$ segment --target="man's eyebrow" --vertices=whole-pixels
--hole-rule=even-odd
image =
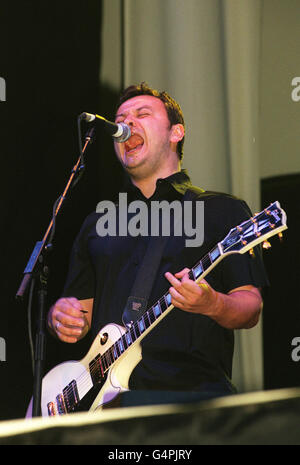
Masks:
[[[152,111],[152,107],[148,105],[144,105],[140,107],[139,107],[134,111],[138,112],[144,109],[148,109]],[[128,113],[126,112],[122,113],[120,113],[116,114],[115,118],[124,116]]]
[[[140,107],[136,110],[139,111],[140,111],[144,109],[148,109],[152,110],[152,107],[148,105],[144,105]]]

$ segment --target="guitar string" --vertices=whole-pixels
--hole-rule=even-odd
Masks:
[[[95,361],[94,365],[89,367],[89,370],[86,370],[80,374],[78,378],[74,380],[76,382],[77,388],[84,390],[88,387],[93,387],[93,379],[91,382],[91,377],[95,376],[99,377],[100,372],[101,373],[105,374],[119,357],[138,339],[141,337],[145,330],[149,328],[169,307],[166,298],[169,294],[167,293],[157,301],[155,305],[146,310],[142,316],[114,343],[102,354],[98,354],[90,363]],[[67,396],[74,393],[72,385],[67,385],[63,390],[63,394]],[[139,324],[143,318],[143,321],[147,316],[149,323],[149,327],[144,322],[144,331],[141,332]],[[153,309],[159,305],[160,310],[160,314],[156,315]],[[132,342],[128,344],[126,335],[130,334],[130,339]],[[122,347],[124,347],[123,352],[120,348],[120,341],[122,341]],[[149,316],[151,312],[154,318],[153,322]],[[133,341],[132,334],[138,335]],[[120,355],[118,353],[117,348],[118,346]],[[163,309],[163,304],[167,306]],[[100,381],[102,376],[101,375],[99,379]],[[104,367],[106,363],[107,368]],[[114,357],[116,353],[117,357]]]
[[[94,365],[90,367],[89,372],[86,370],[74,381],[82,388],[83,384],[88,382],[90,384],[91,375],[95,375],[98,373],[105,374],[114,363],[131,345],[127,343],[126,334],[131,332],[132,328],[136,337],[136,329],[140,333],[139,322],[147,315],[149,322],[149,327],[156,321],[159,316],[163,314],[166,309],[162,310],[159,315],[155,315],[154,309],[159,303],[161,311],[161,300],[162,301],[167,304],[165,297],[169,294],[165,294],[156,304],[145,312],[140,319],[136,322],[111,346],[102,354],[98,354],[101,356],[96,361],[97,355],[92,361],[96,360]],[[189,271],[189,277],[194,280],[198,278],[194,274],[194,270],[208,258],[211,260],[209,254],[207,254]],[[63,391],[68,395],[72,390],[73,392],[72,386],[67,386]],[[118,342],[122,340],[122,347],[124,347],[124,337],[126,342],[127,347],[124,348],[123,353]],[[254,216],[257,218],[264,216],[266,212],[264,211]],[[151,311],[155,319],[151,322],[149,315]],[[110,363],[106,355],[108,353],[113,361]],[[142,331],[131,344],[133,344],[143,333]],[[251,218],[243,223],[241,224],[250,223]],[[120,352],[120,356],[116,349],[117,346]],[[104,367],[104,361],[106,362],[107,368]],[[117,355],[116,359],[114,356],[115,352]],[[130,339],[132,340],[131,333],[130,335]]]
[[[75,380],[78,393],[78,388],[84,390],[92,384],[93,388],[93,381],[91,377],[95,376],[99,373],[105,374],[119,357],[138,339],[142,336],[142,335],[170,306],[166,298],[171,294],[166,293],[151,307],[145,311],[143,315],[114,343],[102,354],[98,354],[90,363],[95,362],[95,364],[80,374]],[[189,271],[189,278],[195,280],[195,278],[193,270],[207,258],[211,261],[209,255],[207,254]],[[67,396],[74,393],[72,385],[71,386],[67,385],[63,390],[63,394]],[[140,322],[147,316],[149,323],[148,328],[144,322],[143,325],[145,329],[141,333],[140,326]],[[159,315],[156,315],[154,309],[159,305],[160,312]],[[132,343],[128,344],[126,336],[129,332],[130,336]],[[132,340],[131,334],[133,330],[134,335],[138,334],[135,340]],[[122,353],[119,344],[122,339],[122,347],[125,347]],[[154,319],[151,323],[149,315],[151,312]],[[107,358],[107,353],[112,360],[111,364]],[[118,352],[115,347],[119,348],[120,356]],[[106,369],[103,362],[106,362],[107,367]],[[116,359],[114,356],[115,352],[117,355]],[[164,310],[163,305],[167,305]],[[126,344],[124,344],[124,339],[125,337]],[[203,271],[204,267],[201,268]]]
[[[99,372],[105,374],[115,362],[135,341],[140,338],[146,329],[148,329],[169,307],[168,303],[166,299],[169,293],[166,293],[151,307],[145,311],[138,321],[134,322],[134,324],[114,343],[102,354],[98,354],[90,363],[96,360],[97,357],[100,356],[93,366],[81,373],[75,381],[78,389],[84,390],[92,384],[93,388],[93,380],[90,379]],[[203,261],[208,258],[210,260],[209,254],[207,254],[189,271],[189,277],[194,280],[195,278],[193,271]],[[126,337],[126,334],[131,333],[132,328],[134,330],[134,334],[140,333],[132,343],[128,345]],[[147,316],[149,323],[148,328],[144,325],[145,330],[140,332],[139,322]],[[72,386],[67,385],[63,390],[63,394],[68,396],[74,392]],[[123,353],[120,349],[119,344],[122,339],[122,345],[124,348],[124,337],[126,342],[127,347],[125,347]],[[159,304],[160,314],[156,316],[154,310]],[[154,317],[154,322],[149,318],[149,314],[151,310]],[[112,364],[107,359],[106,354],[109,354],[112,360]],[[119,356],[115,348],[118,347],[121,353]],[[104,363],[102,362],[106,360],[107,368],[104,368]],[[162,304],[166,305],[166,309],[162,309]],[[117,353],[117,357],[115,359],[113,353]],[[99,361],[101,366],[99,368]]]
[[[149,328],[170,306],[168,303],[167,298],[170,294],[166,293],[151,307],[145,311],[143,315],[114,343],[102,354],[98,354],[90,363],[95,361],[94,365],[89,367],[89,371],[85,370],[75,381],[78,389],[84,390],[92,384],[91,389],[93,386],[93,380],[90,378],[101,373],[105,374],[120,356],[143,334],[145,330]],[[201,271],[205,269],[204,263],[208,260],[211,265],[213,263],[208,252],[189,272],[189,277],[193,280],[197,279],[193,271],[201,264]],[[134,341],[129,345],[125,336],[133,330],[135,335],[138,329],[138,333],[140,333]],[[144,331],[140,332],[140,322],[144,319],[146,315],[150,324],[147,328],[144,322]],[[68,396],[75,391],[73,391],[73,387],[68,385],[63,390],[64,395]],[[159,304],[160,314],[156,315],[154,310]],[[154,318],[155,319],[151,322],[149,315],[151,311]],[[125,347],[122,353],[119,345],[122,340],[122,347]],[[111,364],[107,358],[107,353],[112,360]],[[167,306],[164,310],[162,307],[163,304]],[[116,347],[118,347],[120,352],[119,356]],[[105,368],[103,362],[106,362],[107,368]],[[116,359],[114,356],[115,352],[117,355]],[[129,340],[132,340],[131,335]],[[124,345],[124,338],[126,343]],[[100,378],[101,381],[102,374]]]
[[[90,367],[89,371],[85,370],[85,371],[81,373],[75,382],[79,388],[84,389],[86,386],[91,384],[91,376],[101,373],[105,374],[119,357],[144,333],[140,331],[138,324],[143,317],[144,319],[146,315],[148,315],[151,310],[155,319],[153,322],[157,320],[158,317],[164,313],[168,307],[164,311],[163,309],[157,317],[154,313],[153,308],[159,304],[162,310],[162,305],[165,301],[165,295],[159,299],[159,300],[154,306],[150,308],[142,315],[140,319],[136,322],[114,343],[102,354],[98,354],[91,362],[96,361],[94,365]],[[134,341],[131,336],[130,338],[133,342],[129,345],[125,336],[132,331],[132,327],[135,335],[140,333]],[[126,346],[123,353],[119,347],[120,356],[116,350],[116,347],[121,340],[123,348],[125,345],[123,339],[125,338],[127,348]],[[72,386],[67,385],[63,390],[64,394],[68,395],[73,392]],[[106,362],[107,368],[104,367],[104,360]],[[111,361],[108,359],[107,354],[110,356]],[[102,368],[102,371],[99,365],[99,361]],[[152,324],[149,318],[149,323],[151,323],[148,327]],[[113,356],[116,352],[117,357]]]

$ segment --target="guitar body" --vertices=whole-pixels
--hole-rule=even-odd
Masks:
[[[74,411],[85,410],[93,411],[103,407],[114,399],[122,392],[128,390],[128,384],[130,376],[133,370],[142,358],[141,353],[141,347],[138,341],[133,345],[121,356],[117,360],[108,371],[103,380],[94,385],[90,371],[90,364],[95,358],[104,353],[125,333],[125,328],[116,324],[109,324],[102,329],[96,337],[89,351],[83,359],[79,361],[70,361],[62,363],[55,367],[46,374],[42,381],[41,406],[41,415],[44,417],[70,413],[64,410],[63,404],[57,399],[67,387],[71,394],[73,389],[72,381],[76,380],[76,394],[78,402]],[[27,409],[26,418],[32,418],[33,397]],[[87,401],[90,405],[86,406]]]

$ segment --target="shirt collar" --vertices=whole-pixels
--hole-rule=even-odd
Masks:
[[[156,183],[156,189],[154,193],[149,200],[153,200],[165,195],[170,195],[175,194],[175,197],[180,197],[185,194],[186,190],[193,185],[192,184],[186,169],[182,169],[182,170],[171,175],[165,178],[159,178]],[[138,198],[145,198],[139,188],[134,185],[131,180],[127,173],[125,173],[124,186],[125,191],[131,196]]]

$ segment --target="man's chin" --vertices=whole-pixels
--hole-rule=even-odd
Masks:
[[[135,162],[128,163],[123,165],[124,170],[132,177],[137,179],[142,178],[144,177],[145,173],[146,171],[147,173],[147,168],[145,165],[145,160],[138,160],[134,163]]]
[[[125,158],[124,162],[123,160],[123,165],[125,169],[130,170],[135,170],[137,169],[144,164],[144,160],[136,154],[137,155],[131,155]]]

